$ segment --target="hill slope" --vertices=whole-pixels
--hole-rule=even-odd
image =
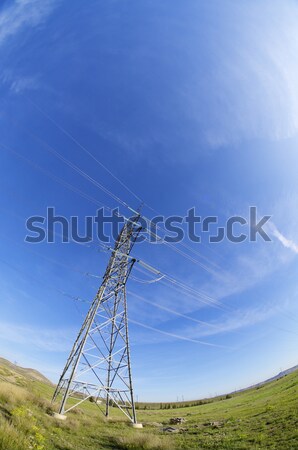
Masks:
[[[18,385],[20,380],[0,381],[0,450],[74,450],[129,449],[133,450],[212,449],[225,450],[273,449],[298,450],[297,421],[298,371],[266,384],[219,399],[207,404],[172,409],[138,410],[138,420],[144,424],[144,430],[132,429],[117,409],[112,408],[112,418],[107,421],[94,403],[86,403],[80,408],[70,412],[65,422],[58,421],[51,416],[53,410],[49,402],[54,388],[47,382],[32,380],[30,370],[27,378],[23,373],[22,386]],[[187,421],[181,425],[174,425],[174,432],[167,431],[172,417],[183,417]]]
[[[21,385],[23,380],[29,379],[34,381],[40,381],[48,384],[52,384],[47,378],[35,369],[27,368],[23,368],[16,365],[5,359],[0,357],[0,380],[5,381],[11,381],[18,380]]]

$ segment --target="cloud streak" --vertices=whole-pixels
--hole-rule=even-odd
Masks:
[[[213,7],[207,8],[212,26],[205,30],[203,25],[199,37],[193,32],[192,41],[200,44],[201,34],[205,32],[209,42],[208,57],[210,64],[208,77],[204,77],[201,60],[189,43],[190,50],[193,54],[193,63],[194,67],[185,84],[178,87],[182,107],[187,104],[186,114],[203,128],[206,141],[211,148],[218,148],[252,139],[269,139],[273,141],[285,139],[294,136],[298,130],[298,90],[297,85],[298,67],[296,55],[298,51],[297,31],[298,21],[298,3],[289,0],[285,2],[261,0],[257,2],[243,2],[239,5],[232,1],[224,2],[222,16],[212,15]]]
[[[22,325],[11,323],[2,322],[0,325],[0,337],[1,341],[6,341],[27,346],[31,348],[52,352],[64,352],[70,349],[74,335],[71,330],[63,329],[48,329]]]
[[[277,228],[274,224],[271,224],[271,231],[272,235],[276,237],[282,244],[285,248],[287,248],[291,250],[295,253],[298,254],[298,245],[293,241],[285,237]]]
[[[21,93],[26,90],[35,90],[39,88],[40,84],[38,75],[30,76],[23,76],[25,75],[19,76],[15,75],[11,70],[5,70],[0,76],[0,81],[3,85],[7,86],[9,90],[15,94]]]
[[[0,11],[0,47],[10,38],[26,27],[34,27],[44,22],[48,15],[52,12],[58,2],[54,0],[16,0],[14,3]]]
[[[205,337],[220,334],[233,332],[245,328],[253,326],[257,324],[265,321],[272,317],[280,311],[275,306],[271,307],[266,306],[262,306],[257,308],[237,311],[230,315],[217,321],[212,322],[215,328],[204,328],[196,326],[188,329],[187,334],[198,337]]]

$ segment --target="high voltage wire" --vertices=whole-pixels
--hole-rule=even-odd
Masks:
[[[105,207],[110,210],[113,209],[99,202],[95,199],[84,193],[70,184],[70,183],[65,182],[58,177],[53,175],[48,171],[42,168],[30,160],[26,157],[25,157],[15,150],[10,148],[6,145],[0,143],[0,146],[5,149],[10,151],[27,162],[33,167],[38,170],[40,170],[52,178],[53,180],[58,182],[69,189],[76,193],[93,202],[98,205],[99,204]],[[214,304],[219,304],[219,302],[206,295],[201,293],[202,292],[197,291],[183,283],[171,276],[167,275],[167,279],[173,284],[175,284],[181,288],[187,291],[194,298],[198,295],[201,296],[203,295],[205,299],[210,301]],[[120,215],[126,222],[131,220],[122,215]],[[100,246],[104,244],[99,243]],[[173,249],[177,250],[174,246]],[[198,261],[195,262],[199,263]]]
[[[82,150],[87,154],[98,164],[127,190],[131,194],[139,201],[142,203],[145,203],[142,198],[141,198],[134,192],[118,177],[100,161],[83,145],[69,132],[65,128],[60,125],[39,106],[33,100],[26,96],[27,100],[32,103],[35,107],[37,109],[50,121],[63,133],[70,139]]]
[[[137,212],[125,202],[91,177],[85,172],[66,158],[45,142],[36,136],[28,132],[32,137],[46,146],[47,150],[58,158],[64,163],[68,165],[73,170],[74,170],[119,203],[133,212]],[[131,193],[139,200],[143,200],[133,192],[117,177],[88,150],[82,145],[66,130],[60,126],[47,114],[35,104],[35,107],[44,115],[59,129],[67,136],[102,167],[114,178],[119,182]],[[184,290],[190,295],[195,296],[199,294],[202,298],[202,293],[199,293],[192,288],[169,276],[164,274],[161,278],[166,277],[167,281],[174,285],[176,289]],[[214,271],[184,252],[174,246],[170,243],[166,243],[175,251],[195,264],[197,264],[210,273],[214,274]],[[62,184],[87,199],[93,199],[86,194],[62,180]],[[205,303],[214,305],[215,301],[210,297],[203,294],[205,298]],[[153,233],[148,230],[156,239],[163,240],[157,234]],[[33,163],[33,167],[43,170],[43,169]],[[59,181],[56,177],[52,177],[55,181]],[[163,231],[160,227],[156,227]],[[149,220],[145,217],[146,220]]]
[[[163,306],[158,303],[153,302],[134,292],[130,290],[126,291],[131,295],[135,297],[143,302],[162,310],[169,312],[172,314],[202,325],[217,329],[218,327],[214,324],[200,320],[195,318],[179,312],[170,308]]]
[[[148,300],[130,290],[127,292],[143,302],[162,310],[166,311],[172,314],[193,322],[216,329],[221,329],[218,325],[208,322],[202,321],[172,309]],[[29,251],[54,264],[67,268],[67,269],[88,277],[98,279],[103,277],[88,272],[84,272],[61,262],[45,256],[25,247]],[[91,304],[92,301],[84,299],[79,296],[75,296],[65,291],[47,284],[47,288],[54,290],[65,297],[74,301],[76,306],[76,302],[87,304]],[[200,343],[200,341],[182,336],[172,334],[158,328],[130,320],[132,322],[144,328],[177,338],[183,340],[190,340],[191,342]],[[1,262],[16,271],[17,271],[26,277],[28,276],[36,282],[45,285],[41,280],[30,275],[26,274],[23,271],[4,260],[0,259]],[[271,327],[282,331],[297,334],[293,331],[275,327]],[[282,311],[279,312],[288,318],[290,317]],[[219,346],[218,347],[228,348],[229,347]],[[81,313],[78,309],[78,312],[81,316]],[[212,346],[216,346],[216,344],[211,344]],[[209,342],[204,344],[209,345]]]
[[[218,301],[219,300],[214,299],[203,292],[192,288],[186,285],[180,281],[169,275],[162,272],[157,272],[164,277],[160,279],[161,284],[166,284],[165,281],[168,281],[173,284],[173,288],[182,293],[184,289],[192,298],[198,299],[199,295],[201,298],[200,302],[202,302],[216,308],[224,310],[232,310],[225,305]],[[137,261],[143,266],[145,265],[142,260]],[[140,271],[140,268],[136,266],[135,268]]]
[[[217,326],[208,322],[199,320],[185,314],[183,314],[175,310],[163,306],[148,300],[138,294],[133,292],[129,291],[128,292],[144,302],[150,304],[155,307],[169,312],[177,316],[179,316],[191,321],[214,328],[217,328]],[[27,247],[23,247],[28,251],[50,262],[50,263],[58,265],[81,275],[86,276],[91,278],[102,279],[102,276],[96,275],[89,272],[85,272],[71,266],[62,262],[46,256],[35,251]],[[85,303],[90,302],[79,297],[72,296],[68,294],[68,297]],[[135,265],[135,268],[142,271],[142,273],[146,273],[136,266]],[[60,289],[58,293],[61,293]],[[7,239],[11,239],[9,238],[6,236]]]
[[[154,302],[150,301],[130,290],[127,292],[137,298],[143,302],[162,310],[169,312],[174,315],[179,316],[188,320],[199,323],[199,324],[217,329],[221,328],[217,325],[212,323],[199,320],[170,308],[166,307]],[[52,263],[60,266],[72,271],[91,278],[100,279],[103,277],[89,272],[84,272],[59,261],[55,260],[26,247],[25,248],[26,250],[41,257],[46,260]],[[91,302],[80,297],[72,295],[62,290],[48,286],[50,288],[55,290],[60,294],[76,302],[84,303],[90,304]],[[279,307],[279,313],[288,319],[290,319],[296,323],[297,320],[291,315],[288,314]],[[2,260],[3,263],[26,276],[26,274],[10,264]],[[297,334],[297,333],[291,330],[282,329],[282,328],[274,326],[273,328],[286,332]],[[136,266],[134,267],[143,273],[147,273]],[[153,273],[160,273],[155,268]],[[39,282],[41,281],[31,276],[34,280]],[[83,246],[88,246],[88,244],[82,243]],[[193,299],[197,297],[192,296]],[[6,236],[7,239],[11,239],[9,238]]]
[[[65,164],[95,186],[101,190],[123,206],[128,209],[135,214],[139,213],[127,203],[85,172],[76,165],[70,161],[62,155],[50,145],[42,139],[26,129],[24,129],[24,132],[40,143],[46,148],[46,150],[62,161]],[[215,276],[216,272],[207,266],[176,247],[172,243],[164,241],[160,236],[153,232],[149,229],[145,230],[152,236],[156,239],[162,244],[166,245],[174,251],[190,261],[195,264],[199,266],[211,274]],[[149,223],[152,221],[144,215],[140,216],[147,222]],[[188,245],[182,242],[180,244],[194,252]],[[156,229],[164,232],[166,231],[156,224]],[[204,257],[209,263],[218,267],[220,267],[213,262],[210,262],[206,257]],[[197,252],[195,253],[202,257],[202,255]],[[125,216],[121,216],[128,220]]]
[[[35,102],[30,98],[26,96],[27,100],[32,103],[37,110],[45,117],[51,122],[65,135],[70,139],[82,150],[87,154],[118,182],[131,194],[139,201],[145,206],[154,212],[160,215],[160,214],[156,209],[152,207],[140,197],[133,191],[118,177],[109,169],[97,158],[82,144],[67,130],[63,127],[56,121]],[[182,242],[181,245],[200,257],[204,259],[208,259],[203,256],[198,252],[186,244]],[[157,228],[165,232],[161,227],[157,225]]]
[[[2,148],[3,147],[11,151],[16,155],[20,157],[36,169],[40,170],[55,181],[58,182],[69,189],[85,198],[90,201],[94,202],[98,205],[106,207],[109,211],[113,209],[105,205],[88,195],[81,191],[77,188],[68,183],[56,176],[51,173],[17,152],[13,150],[2,144]],[[59,293],[72,299],[78,301],[86,302],[87,301],[66,293],[61,290],[57,290]],[[194,295],[193,289],[185,285],[181,285],[180,283],[173,280],[177,287],[183,289],[188,289],[189,293],[191,293],[193,297]],[[120,201],[123,205],[127,207],[133,211],[126,203],[121,201],[116,195],[114,198]],[[190,258],[189,255],[184,254],[183,256]],[[154,237],[160,238],[158,235],[154,234]],[[85,275],[95,276],[94,275],[86,273]],[[109,195],[113,195],[108,189]],[[130,220],[123,216],[126,220]],[[61,154],[60,156],[65,159]],[[172,310],[173,313],[177,313]],[[188,249],[192,250],[191,248]],[[72,163],[69,164],[72,165]]]
[[[162,330],[156,328],[148,325],[142,324],[140,322],[130,319],[129,321],[133,323],[141,326],[150,330],[156,331],[165,335],[167,335],[171,337],[178,338],[182,340],[199,344],[215,347],[230,349],[232,349],[228,347],[215,344],[190,338],[184,336],[180,336],[176,334]]]
[[[0,147],[10,152],[27,163],[36,170],[39,171],[58,183],[77,194],[90,201],[98,206],[104,207],[110,210],[113,209],[105,205],[82,191],[59,177],[53,174],[33,161],[21,154],[17,151],[11,147],[4,144],[0,142]]]
[[[132,295],[142,301],[155,307],[194,322],[196,322],[202,325],[211,327],[215,329],[221,329],[218,325],[208,322],[202,321],[181,313],[177,311],[172,309],[153,302],[146,299],[138,294],[131,291],[127,291]],[[101,279],[102,277],[98,275],[93,274],[89,272],[83,272],[77,269],[65,264],[44,256],[45,255],[38,255],[52,263],[54,263],[81,274],[82,275],[92,278]],[[91,302],[80,297],[72,295],[64,291],[59,289],[54,289],[60,294],[74,301],[75,301],[75,307],[77,302],[90,304]],[[166,332],[157,328],[151,327],[152,330],[159,332],[162,334],[167,334],[173,336],[173,335]],[[279,327],[274,326],[273,328],[286,332],[298,334],[291,330],[286,330]],[[284,311],[280,310],[280,314],[284,315],[286,318],[290,318],[295,321],[291,316],[287,315]],[[138,323],[138,325],[144,328],[150,329],[151,328],[144,324]],[[151,272],[161,274],[158,270],[151,267]],[[143,273],[147,273],[136,266],[135,268]],[[187,340],[183,337],[179,337],[183,340]],[[38,253],[31,250],[30,251],[36,254]],[[193,294],[191,297],[197,299]],[[183,292],[182,290],[178,290],[178,292]],[[194,342],[190,337],[189,339]],[[147,268],[149,266],[146,264]],[[28,248],[25,249],[29,250]],[[16,268],[13,269],[17,270]]]
[[[62,295],[72,300],[77,301],[83,303],[91,304],[94,302],[87,300],[83,299],[80,297],[74,296],[64,291],[50,285],[45,284],[44,282],[37,278],[31,275],[26,274],[21,270],[1,258],[0,259],[1,262],[6,265],[10,268],[20,273],[24,276],[28,277],[46,287],[57,292]],[[205,341],[201,341],[194,339],[189,338],[179,335],[164,331],[154,327],[150,327],[145,324],[130,319],[129,321],[140,326],[144,328],[151,329],[158,332],[162,334],[168,335],[177,339],[185,341],[189,341],[195,343],[214,347],[225,348],[229,348],[219,345],[210,343]]]
[[[30,98],[26,96],[27,100],[33,104],[35,108],[65,135],[71,140],[82,150],[87,154],[98,164],[127,190],[131,194],[139,201],[145,206],[154,212],[160,215],[160,213],[146,202],[133,191],[118,177],[109,169],[97,158],[82,144],[67,130],[63,127],[56,121],[35,102]],[[202,258],[207,260],[207,258],[183,242],[180,243],[180,244],[198,256]],[[156,228],[162,231],[165,231],[158,225],[156,225]],[[211,263],[219,268],[220,267],[216,264],[212,262]]]
[[[145,280],[140,279],[136,277],[133,275],[131,275],[130,278],[133,279],[133,280],[143,284],[151,284],[156,283],[160,281],[161,281],[162,278],[164,278],[164,275],[162,275],[155,279]]]
[[[201,300],[198,299],[198,295],[199,297],[206,296],[201,291],[194,290],[186,285],[181,286],[181,282],[177,279],[177,284],[179,288],[175,285],[175,281],[174,277],[164,274],[159,270],[141,260],[138,260],[139,263],[148,270],[156,274],[163,275],[172,283],[167,286],[181,293],[181,292],[185,295],[202,303],[221,309],[219,302],[215,300],[210,297],[207,297],[207,301],[203,299]],[[102,247],[102,250],[109,251],[111,250],[111,248],[101,243],[97,243]],[[90,243],[78,243],[81,245],[94,248]],[[101,279],[101,276],[93,275],[86,273],[88,275]],[[63,235],[55,231],[55,234],[63,238]],[[23,218],[18,217],[21,219]],[[224,308],[227,309],[227,307]]]
[[[128,208],[132,213],[137,214],[137,212],[134,208],[130,207],[127,203],[114,194],[108,189],[104,187],[101,183],[97,182],[94,178],[88,175],[87,173],[71,162],[50,146],[38,138],[37,139],[47,147],[48,151],[54,155],[58,158],[68,166],[74,170],[94,185],[119,203],[126,208]],[[163,241],[162,238],[155,233],[148,229],[148,233],[152,236],[158,240],[163,244],[167,245],[177,253],[180,254],[195,264],[197,264],[208,272],[214,275],[214,271],[209,268],[202,263],[196,260],[182,251],[178,249],[171,243]],[[145,220],[150,222],[150,219],[142,215]],[[121,216],[126,219],[128,219],[124,216]]]
[[[211,297],[206,294],[191,287],[182,282],[176,278],[162,271],[140,259],[136,259],[136,261],[136,262],[149,271],[153,272],[157,275],[164,275],[164,278],[161,279],[162,284],[165,279],[174,285],[184,290],[193,296],[197,297],[201,297],[200,301],[216,308],[223,309],[228,309],[227,307]],[[101,242],[99,245],[112,251],[115,251]],[[135,259],[134,257],[130,256],[128,258]]]

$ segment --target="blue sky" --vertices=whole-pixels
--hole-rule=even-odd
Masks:
[[[249,205],[256,205],[260,214],[273,215],[269,231],[273,242],[209,244],[204,236],[202,244],[186,243],[193,251],[177,245],[191,260],[163,245],[142,244],[134,249],[137,256],[225,305],[224,309],[213,308],[162,283],[144,284],[132,279],[128,286],[130,329],[135,390],[139,400],[169,400],[197,398],[241,388],[264,379],[297,363],[298,289],[297,285],[298,107],[298,5],[296,1],[167,0],[160,2],[150,0],[68,2],[64,0],[20,0],[2,2],[0,9],[1,104],[0,113],[1,200],[1,278],[0,355],[40,370],[53,380],[57,380],[88,305],[74,301],[61,292],[89,300],[93,298],[99,280],[80,273],[102,274],[109,254],[83,245],[63,243],[30,245],[25,243],[25,220],[32,215],[45,215],[47,206],[54,206],[59,215],[84,217],[95,213],[96,205],[53,179],[53,175],[109,207],[116,207],[118,203],[46,150],[46,143],[134,208],[140,203],[131,192],[144,199],[143,213],[150,218],[154,213],[148,206],[166,215],[183,215],[193,206],[201,216],[217,215],[222,225],[231,214],[247,216]],[[114,178],[61,130],[68,132],[114,174]],[[146,280],[146,275],[135,271],[135,277]],[[193,341],[203,341],[214,346],[203,345]],[[130,193],[115,177],[130,188]],[[214,271],[203,270],[201,263]]]

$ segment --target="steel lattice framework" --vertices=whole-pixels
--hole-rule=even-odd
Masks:
[[[118,237],[113,250],[100,287],[92,303],[73,346],[53,396],[53,401],[61,397],[59,414],[63,415],[86,400],[94,401],[100,408],[104,405],[104,413],[108,418],[110,406],[117,406],[135,425],[137,422],[133,394],[128,328],[126,289],[126,283],[135,260],[129,255],[140,230],[138,223],[138,215],[125,223]]]

